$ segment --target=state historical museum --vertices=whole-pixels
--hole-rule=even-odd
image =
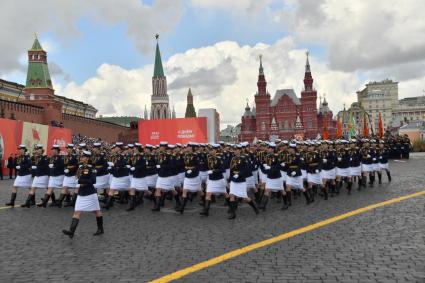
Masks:
[[[265,77],[261,55],[257,87],[258,89],[255,95],[255,107],[251,110],[248,104],[242,117],[240,140],[251,142],[255,140],[273,140],[278,138],[282,139],[301,138],[308,138],[312,139],[322,137],[325,130],[329,133],[330,138],[335,137],[336,125],[336,121],[333,120],[333,113],[329,108],[326,99],[320,102],[319,109],[317,109],[317,92],[313,87],[313,79],[310,68],[307,51],[304,80],[304,88],[301,94],[301,98],[297,97],[293,89],[281,89],[276,91],[272,100],[267,88],[267,83]]]

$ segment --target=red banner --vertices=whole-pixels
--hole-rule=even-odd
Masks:
[[[15,155],[17,152],[17,145],[21,144],[22,134],[22,121],[13,120],[5,119],[0,119],[0,145],[1,167],[5,176],[7,173],[7,161],[10,155]]]
[[[183,144],[190,142],[207,143],[207,120],[204,116],[199,118],[184,118],[172,119],[150,120],[139,120],[138,125],[138,132],[139,142],[143,144],[148,144],[157,145],[162,141],[166,141],[170,144],[182,143]]]
[[[54,144],[59,145],[61,149],[61,153],[65,154],[66,152],[66,148],[65,150],[66,145],[72,141],[72,137],[71,130],[66,128],[49,127],[48,136],[47,151],[48,155],[52,155],[52,151],[51,149]]]

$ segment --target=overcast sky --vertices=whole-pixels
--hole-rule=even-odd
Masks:
[[[263,54],[263,64],[269,91],[272,96],[279,88],[293,88],[299,97],[302,87],[306,50],[310,50],[310,60],[315,86],[319,95],[325,95],[335,115],[344,103],[348,105],[356,100],[355,92],[363,87],[365,83],[388,78],[399,81],[399,98],[424,95],[425,83],[425,1],[421,0],[363,0],[359,1],[331,0],[155,0],[146,1],[134,0],[44,0],[35,5],[33,0],[1,0],[0,37],[0,78],[24,84],[26,74],[26,52],[31,46],[36,32],[47,55],[56,93],[92,104],[104,115],[143,115],[144,105],[149,109],[155,45],[154,34],[160,33],[160,46],[168,85],[171,107],[175,106],[178,117],[182,117],[185,111],[187,90],[190,86],[194,95],[195,108],[214,107],[220,112],[222,125],[239,123],[247,98],[252,106],[256,89],[259,62],[258,55]]]

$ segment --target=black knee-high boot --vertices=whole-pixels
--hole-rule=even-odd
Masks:
[[[32,194],[28,194],[27,198],[25,203],[21,205],[22,208],[27,207],[25,208],[30,208],[31,204],[31,200],[33,195]]]
[[[175,210],[181,213],[179,214],[183,214],[184,210],[188,200],[188,197],[184,198],[183,199],[183,204],[180,204],[177,206],[177,204]],[[178,197],[177,195],[176,197]],[[179,202],[180,203],[180,199]]]
[[[235,210],[236,212],[237,205],[237,201],[229,201],[229,211],[230,209],[228,219],[235,219],[236,217]]]
[[[370,187],[373,187],[375,178],[375,173],[373,172],[369,174],[369,183]]]
[[[182,206],[180,199],[180,197],[177,193],[174,197],[176,204],[175,203],[175,208],[176,210],[180,210],[180,209]],[[186,204],[187,203],[184,203],[184,207]]]
[[[259,214],[259,211],[257,207],[253,201],[251,199],[248,203],[249,207],[250,205],[253,210],[254,210],[255,214]]]
[[[310,200],[309,195],[307,191],[304,191],[303,194],[306,200],[306,204],[309,205],[310,204]]]
[[[266,209],[266,208],[269,198],[269,196],[265,195],[264,194],[262,202],[259,206],[259,209],[262,209],[264,212]]]
[[[288,204],[290,207],[292,204],[292,191],[290,191],[286,192],[286,193]]]
[[[288,193],[287,191],[285,195],[282,195],[283,203],[282,208],[281,206],[281,210],[285,210],[289,208],[288,201]]]
[[[352,186],[352,181],[348,181],[347,186],[348,193],[350,196],[351,192]]]
[[[363,175],[362,176],[362,186],[366,188],[367,180],[367,176]]]
[[[101,215],[100,217],[96,217],[97,227],[97,231],[92,235],[95,236],[100,235],[104,233],[103,224],[103,218]]]
[[[338,195],[340,193],[340,189],[342,186],[342,179],[341,181],[337,181],[335,187],[335,193]]]
[[[130,195],[129,198],[129,207],[125,210],[127,211],[131,211],[135,209],[135,197],[134,195]]]
[[[358,179],[358,191],[360,191],[362,186],[362,177],[359,176]]]
[[[35,194],[31,195],[30,205],[32,205],[30,206],[36,205],[35,200]]]
[[[50,194],[45,194],[44,198],[43,199],[42,203],[36,205],[39,207],[43,207],[46,208],[48,202],[51,196]]]
[[[113,207],[114,200],[114,196],[112,195],[108,195],[104,206],[103,207],[103,208],[107,209],[111,209],[109,208]]]
[[[310,203],[314,202],[314,196],[315,192],[314,194],[314,188],[317,186],[315,186],[314,185],[312,189],[307,189],[308,195],[309,193]]]
[[[206,200],[205,203],[205,205],[202,212],[200,212],[200,215],[207,216],[209,216],[210,203],[212,203],[208,200]]]
[[[376,173],[378,174],[378,184],[382,184],[382,173],[380,172]]]
[[[51,202],[50,206],[53,207],[53,206],[57,206],[57,202],[56,199],[55,194],[53,191],[50,197],[51,198]]]
[[[167,194],[165,193],[161,193],[160,203],[160,207],[164,207],[165,203],[165,199]]]
[[[391,174],[389,170],[386,170],[387,178],[388,176],[388,180],[390,183],[392,179]]]
[[[71,225],[69,230],[62,230],[62,232],[66,235],[67,235],[71,238],[73,238],[74,234],[79,222],[79,219],[75,218],[72,218],[72,220]]]
[[[14,207],[17,194],[18,193],[12,193],[11,196],[11,198],[9,202],[5,204],[7,205],[5,206],[9,206]],[[0,169],[1,171],[1,167]]]
[[[335,184],[332,184],[331,182],[330,187],[330,196],[333,197],[334,197],[335,191]]]
[[[326,184],[326,185],[322,187],[322,189],[325,201],[326,200],[328,200],[328,184]]]
[[[156,196],[154,202],[154,206],[151,210],[155,212],[159,212],[160,211],[161,201],[161,196]]]
[[[61,193],[57,202],[57,207],[60,208],[62,207],[62,204],[64,200],[66,195]]]

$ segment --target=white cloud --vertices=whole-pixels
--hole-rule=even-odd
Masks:
[[[22,51],[31,48],[34,32],[41,33],[45,32],[54,33],[61,44],[67,44],[80,33],[76,28],[77,21],[82,18],[87,18],[97,23],[108,24],[126,23],[127,33],[140,51],[144,52],[151,48],[151,38],[155,33],[168,32],[176,25],[180,18],[182,11],[182,0],[156,0],[151,6],[143,4],[141,0],[92,0],[88,1],[82,0],[65,1],[45,0],[36,4],[31,0],[20,0],[18,5],[16,0],[1,0],[0,5],[1,16],[0,21],[0,39],[0,49],[3,53],[0,57],[0,76],[15,70],[24,71],[25,67],[19,61]],[[43,42],[48,51],[56,50],[61,47],[48,43]]]
[[[226,0],[190,0],[191,5],[202,8],[207,9],[219,9],[228,11],[237,12],[244,11],[250,13],[254,13],[259,12],[270,4],[273,0],[236,0],[232,1]]]
[[[163,63],[169,86],[170,106],[175,106],[178,117],[183,117],[185,110],[187,89],[192,86],[196,111],[200,108],[215,107],[220,113],[222,125],[239,123],[246,103],[246,99],[253,103],[257,80],[259,63],[258,56],[263,53],[263,62],[269,91],[273,97],[277,88],[284,88],[293,87],[299,96],[303,85],[305,58],[305,50],[296,47],[292,38],[286,37],[271,45],[259,43],[254,46],[239,46],[236,42],[228,41],[220,42],[210,46],[189,50],[184,53],[176,54]],[[150,106],[152,65],[148,65],[138,69],[126,70],[117,66],[104,64],[98,68],[96,76],[89,79],[80,85],[72,83],[58,90],[58,94],[82,100],[96,106],[101,114],[114,115],[143,115],[144,105]],[[355,98],[354,91],[361,86],[355,74],[331,70],[313,56],[310,61],[316,88],[319,94],[325,93],[330,106],[335,111],[342,107],[343,102],[349,103]]]

